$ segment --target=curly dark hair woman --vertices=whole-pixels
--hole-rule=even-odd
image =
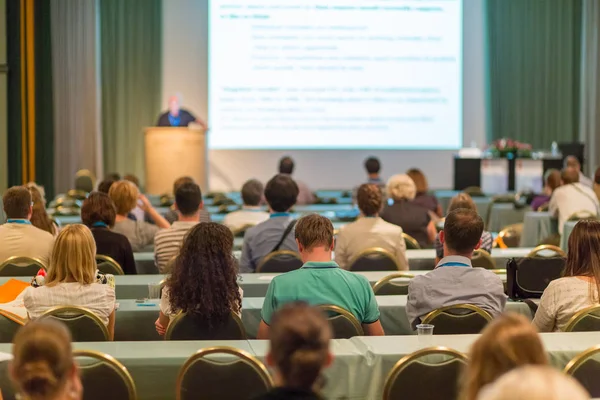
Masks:
[[[223,225],[215,223],[200,223],[189,231],[185,238],[179,254],[174,262],[172,273],[166,282],[160,304],[161,313],[156,323],[156,327],[159,334],[164,335],[171,319],[180,311],[193,313],[204,321],[210,326],[216,325],[225,320],[231,311],[240,314],[242,303],[241,289],[237,285],[237,275],[238,267],[232,251],[234,238],[230,230]]]

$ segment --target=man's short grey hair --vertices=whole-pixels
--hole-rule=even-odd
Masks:
[[[401,199],[413,200],[416,195],[416,186],[414,182],[408,175],[404,174],[398,174],[391,177],[388,181],[386,187],[387,195],[394,200],[403,200]]]
[[[251,206],[258,206],[263,196],[264,189],[263,184],[259,181],[255,179],[251,179],[246,182],[243,186],[241,190],[241,194],[244,205]]]

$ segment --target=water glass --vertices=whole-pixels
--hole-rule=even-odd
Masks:
[[[419,340],[420,347],[431,347],[433,340],[433,335],[434,325],[428,324],[418,324],[417,327],[417,332]]]

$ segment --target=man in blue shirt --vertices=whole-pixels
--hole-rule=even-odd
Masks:
[[[254,272],[263,257],[276,250],[286,250],[297,251],[293,229],[289,230],[286,235],[286,230],[290,224],[294,223],[289,211],[295,205],[298,194],[298,187],[292,178],[285,174],[278,174],[269,181],[265,187],[264,194],[270,209],[270,218],[246,231],[244,238],[240,267],[240,273],[249,273]],[[281,240],[281,244],[277,249],[276,246]]]
[[[179,100],[177,96],[171,96],[168,102],[170,110],[160,115],[156,126],[163,127],[186,127],[193,122],[197,123],[203,127],[203,129],[208,129],[206,124],[202,119],[197,118],[185,109],[181,109]]]
[[[342,308],[353,314],[361,324],[366,335],[373,336],[383,336],[384,332],[380,322],[380,312],[372,289],[366,277],[341,269],[331,258],[334,247],[333,225],[329,219],[315,214],[302,217],[296,225],[295,236],[298,248],[304,265],[300,269],[276,276],[271,282],[264,300],[261,316],[262,320],[259,327],[257,339],[268,339],[273,313],[287,303],[302,301],[312,305],[334,305]]]

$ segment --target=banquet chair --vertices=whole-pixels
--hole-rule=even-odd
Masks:
[[[485,269],[492,270],[496,269],[496,265],[495,261],[488,252],[482,249],[478,249],[473,251],[472,260],[472,266]]]
[[[82,190],[74,189],[72,189],[67,192],[67,197],[73,199],[77,200],[82,201],[86,199],[89,193]]]
[[[17,322],[19,319],[6,312],[7,311],[0,310],[0,343],[12,343],[14,336],[19,329],[25,324],[25,320]]]
[[[384,295],[408,295],[408,288],[410,281],[410,279],[414,278],[414,275],[407,273],[396,273],[387,276],[379,280],[373,287],[374,294],[377,296]],[[406,278],[404,280],[400,281],[397,280],[402,278]]]
[[[547,245],[541,245],[534,248],[527,256],[529,258],[536,258],[561,257],[566,258],[566,254],[560,247],[546,244]]]
[[[124,272],[119,264],[115,260],[108,256],[104,255],[97,254],[95,258],[96,259],[97,267],[100,273],[105,274],[120,275],[124,275]]]
[[[512,224],[504,227],[498,234],[497,243],[501,243],[500,247],[505,248],[514,248],[519,247],[524,225],[523,223],[519,223],[515,224]]]
[[[482,191],[481,187],[475,186],[471,186],[466,188],[462,191],[472,197],[485,197],[485,193]]]
[[[232,229],[232,233],[234,237],[244,238],[242,237],[244,237],[247,230],[255,226],[255,224],[246,224],[236,229]]]
[[[565,327],[565,332],[581,332],[600,331],[600,305],[594,305],[581,310],[574,315],[569,322],[566,328]]]
[[[407,251],[408,250],[412,250],[421,249],[420,245],[419,245],[418,241],[411,236],[403,232],[402,234],[405,241]]]
[[[23,276],[30,276],[28,277],[36,276],[40,269],[47,270],[47,268],[42,261],[36,258],[15,256],[7,259],[0,264],[0,276],[8,276],[12,277]]]
[[[350,262],[349,271],[397,271],[400,269],[395,256],[390,252],[382,248],[375,247],[373,248],[367,248],[356,255]]]
[[[82,169],[76,172],[75,179],[75,190],[81,191],[87,193],[89,193],[93,191],[95,187],[96,179],[94,175],[90,170],[86,169]]]
[[[470,304],[458,304],[437,309],[422,317],[422,324],[431,324],[435,326],[434,330],[434,334],[444,335],[459,334],[475,334],[480,333],[483,328],[492,320],[492,316],[481,308]]]
[[[400,400],[404,399],[417,400],[454,400],[458,397],[460,376],[467,363],[467,357],[462,353],[455,350],[443,347],[431,347],[419,350],[400,359],[392,369],[386,379],[383,391],[383,400]]]
[[[568,217],[568,221],[577,221],[585,219],[590,219],[594,220],[598,219],[598,216],[592,212],[588,210],[581,210],[572,214]]]
[[[317,307],[326,314],[331,325],[333,332],[334,339],[349,339],[356,336],[363,336],[364,332],[360,323],[354,315],[348,311],[340,307],[333,305],[321,305]]]
[[[116,400],[137,400],[137,393],[135,384],[131,375],[125,366],[113,357],[98,351],[88,350],[74,350],[73,356],[78,365],[82,384],[84,391],[84,400],[103,400],[107,399]]]
[[[597,376],[600,376],[600,362],[598,359],[598,355],[600,352],[600,345],[597,345],[584,351],[573,358],[566,366],[563,372],[573,377],[587,390],[592,398],[596,398],[600,397],[600,381]]]
[[[278,250],[280,251],[271,252],[261,260],[256,270],[257,273],[283,273],[296,270],[302,267],[303,263],[298,253],[288,250]]]
[[[200,318],[192,313],[181,313],[174,318],[170,323],[165,334],[165,340],[246,340],[246,335],[244,326],[239,316],[231,311],[230,314],[222,324],[215,326],[210,326]]]
[[[176,382],[176,400],[250,400],[266,393],[273,387],[273,382],[266,367],[255,357],[243,350],[224,346],[218,346],[199,350],[187,360],[180,370]]]
[[[41,315],[39,319],[46,318],[57,320],[67,326],[71,333],[73,342],[97,342],[109,340],[109,334],[107,326],[94,313],[87,309],[82,307],[68,306],[57,306],[48,310]]]

